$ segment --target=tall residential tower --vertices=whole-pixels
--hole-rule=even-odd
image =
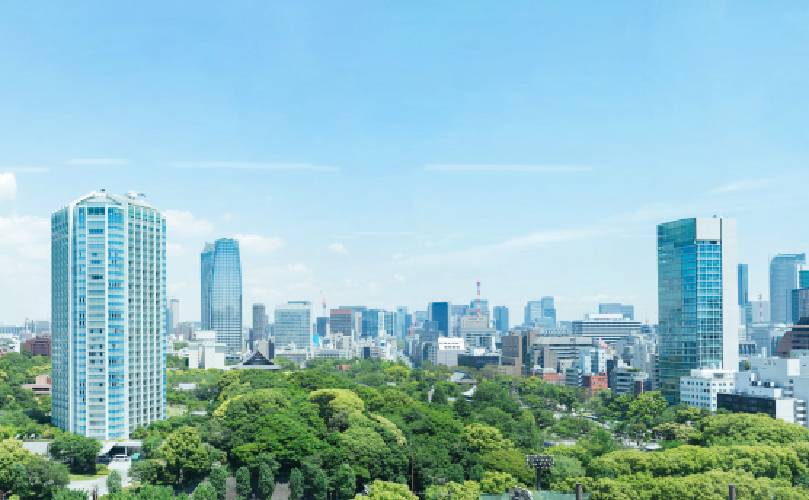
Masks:
[[[52,420],[60,429],[102,440],[126,439],[133,430],[165,417],[166,399],[166,261],[165,218],[158,210],[145,203],[139,195],[115,196],[101,190],[82,197],[52,215],[52,308],[53,334],[52,377],[53,383]]]

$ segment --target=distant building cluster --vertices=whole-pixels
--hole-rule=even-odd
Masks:
[[[136,193],[116,197],[101,190],[78,199],[52,215],[52,321],[27,321],[22,326],[0,326],[0,354],[22,351],[52,358],[52,376],[28,385],[37,395],[52,394],[54,423],[66,430],[105,440],[124,439],[136,428],[165,417],[166,356],[171,353],[196,369],[280,369],[281,359],[301,365],[312,359],[379,359],[420,366],[487,369],[516,377],[537,376],[549,383],[577,387],[591,395],[603,390],[634,395],[659,389],[668,400],[714,411],[761,412],[806,426],[809,397],[809,271],[804,253],[774,255],[769,262],[769,299],[749,296],[749,265],[738,262],[736,222],[722,217],[682,219],[657,225],[658,324],[638,322],[633,305],[606,301],[582,318],[559,320],[553,295],[526,301],[521,316],[480,296],[480,282],[474,299],[460,304],[445,300],[432,301],[412,312],[406,305],[385,309],[362,305],[316,306],[309,300],[293,300],[273,305],[251,304],[249,323],[243,316],[243,272],[238,240],[223,238],[205,244],[200,255],[200,318],[196,321],[182,321],[180,300],[166,296],[165,217]]]

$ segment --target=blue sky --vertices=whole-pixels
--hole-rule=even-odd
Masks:
[[[82,194],[101,187],[117,192],[139,190],[169,215],[169,292],[182,300],[182,320],[198,317],[198,254],[205,239],[236,235],[243,241],[246,304],[301,299],[338,304],[423,307],[430,298],[468,302],[479,278],[491,303],[509,305],[518,319],[525,300],[555,294],[560,316],[570,320],[594,309],[600,299],[636,303],[640,319],[656,320],[655,224],[673,218],[719,214],[739,219],[740,257],[751,264],[751,294],[766,293],[768,255],[809,250],[806,210],[809,159],[809,5],[805,2],[197,2],[117,2],[5,2],[0,14],[0,323],[49,316],[49,213]]]

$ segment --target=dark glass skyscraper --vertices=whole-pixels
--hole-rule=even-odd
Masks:
[[[449,302],[430,302],[428,305],[428,320],[436,323],[439,335],[448,336],[450,332],[450,314],[451,308]]]
[[[658,283],[659,321],[658,339],[660,354],[660,383],[662,392],[670,402],[679,402],[680,377],[689,375],[691,368],[713,368],[738,369],[738,271],[736,259],[736,230],[734,221],[720,218],[704,219],[685,219],[658,225],[657,229],[658,251]]]
[[[242,278],[238,240],[223,238],[206,244],[201,256],[201,321],[203,329],[216,331],[216,341],[227,345],[228,354],[233,356],[240,355],[242,351]]]

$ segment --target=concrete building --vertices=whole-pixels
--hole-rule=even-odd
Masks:
[[[713,412],[717,411],[717,395],[732,393],[735,387],[735,372],[727,370],[717,369],[693,369],[689,375],[681,378],[680,383],[680,402],[694,407],[706,409]]]
[[[488,352],[495,352],[495,341],[497,334],[496,330],[489,326],[488,317],[479,316],[465,316],[461,318],[460,332],[468,351],[473,349],[480,348]]]
[[[736,248],[736,225],[734,220],[718,217],[684,219],[659,225],[657,229],[658,251],[658,283],[659,325],[658,334],[660,389],[670,403],[678,403],[680,391],[680,378],[689,375],[692,369],[708,368],[738,370],[739,347],[738,274]]]
[[[614,368],[608,373],[609,381],[609,385],[615,394],[622,395],[622,394],[637,395],[649,390],[649,374],[638,369],[624,366],[619,366]]]
[[[450,367],[454,367],[458,365],[458,356],[464,353],[466,348],[464,338],[452,337],[439,337],[437,340],[436,364]]]
[[[614,314],[587,314],[584,320],[577,320],[572,322],[572,334],[578,336],[601,340],[609,344],[613,344],[627,337],[641,335],[642,323],[632,320],[627,320],[622,313],[616,313]]]
[[[750,358],[750,370],[736,373],[735,390],[732,395],[721,396],[718,401],[718,406],[732,411],[766,413],[773,417],[789,422],[807,426],[807,403],[809,399],[809,354],[795,358]]]
[[[120,196],[111,195],[102,190],[82,197],[52,215],[52,377],[53,383],[52,422],[63,430],[102,440],[126,439],[133,430],[166,417],[166,262],[165,217],[136,193]]]
[[[221,342],[217,342],[217,337],[216,332],[208,330],[208,331],[201,330],[194,333],[193,338],[184,349],[188,359],[188,367],[191,369],[225,369],[226,363],[227,345]]]

